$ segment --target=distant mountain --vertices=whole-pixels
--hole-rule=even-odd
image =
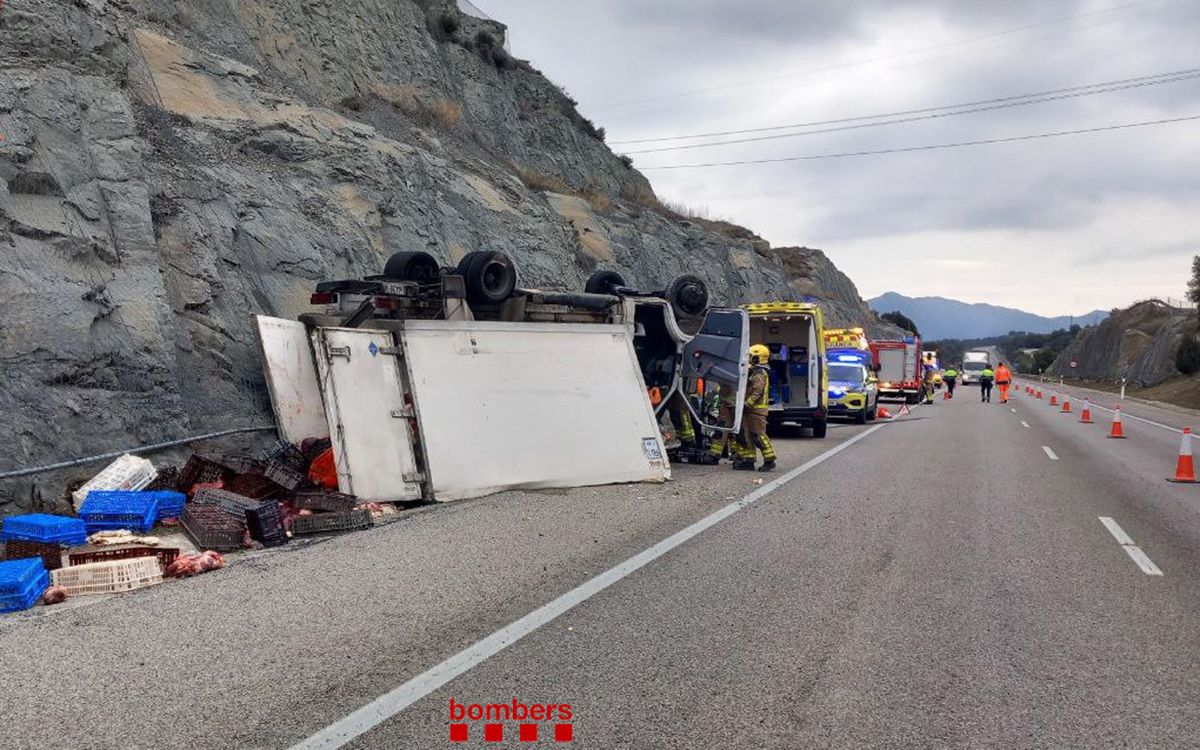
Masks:
[[[952,338],[957,339],[982,338],[1005,334],[1011,331],[1023,331],[1037,333],[1048,333],[1055,330],[1068,328],[1073,322],[1082,326],[1096,324],[1108,316],[1107,311],[1097,310],[1078,316],[1046,317],[1016,309],[978,303],[974,304],[938,297],[925,297],[911,298],[892,291],[867,301],[870,307],[880,314],[898,310],[916,323],[924,339],[929,340]]]

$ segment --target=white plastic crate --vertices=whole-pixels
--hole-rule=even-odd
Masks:
[[[54,585],[64,586],[70,596],[113,593],[129,591],[157,584],[163,581],[162,570],[156,556],[148,556],[71,566],[52,571],[51,577]]]
[[[72,493],[73,503],[76,511],[91,490],[141,490],[156,478],[158,472],[149,460],[131,455],[126,453],[114,461],[77,490]]]

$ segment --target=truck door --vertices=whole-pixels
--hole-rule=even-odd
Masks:
[[[264,316],[254,316],[266,380],[270,394],[280,436],[290,443],[297,444],[307,438],[328,436],[329,430],[306,327],[300,322]]]
[[[401,372],[400,352],[391,333],[386,331],[336,328],[317,328],[311,333],[338,475],[339,490],[365,501],[385,502],[422,498],[422,476],[418,471],[414,450],[415,436],[408,420],[415,415],[407,401]]]
[[[736,430],[739,426],[744,403],[748,372],[749,318],[745,310],[735,309],[711,308],[698,333],[683,349],[681,371],[681,391],[687,398],[688,406],[698,423],[706,427],[727,431]],[[714,416],[710,416],[707,409],[695,409],[695,401],[699,395],[698,380],[703,380],[707,392],[715,383],[723,389],[734,388],[737,395],[734,425],[720,425]]]

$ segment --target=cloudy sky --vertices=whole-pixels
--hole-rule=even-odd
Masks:
[[[1200,120],[1064,137],[906,153],[688,169],[650,169],[656,167],[895,149],[1200,116],[1200,77],[1021,106],[919,120],[859,128],[795,136],[824,126],[697,139],[631,143],[638,140],[773,127],[926,109],[1200,69],[1200,0],[484,0],[474,3],[509,26],[513,54],[529,59],[580,101],[582,111],[606,129],[615,150],[629,152],[765,136],[790,136],[723,146],[633,154],[662,197],[747,225],[776,244],[822,247],[868,298],[888,290],[1017,306],[1044,314],[1065,314],[1118,306],[1149,296],[1182,297],[1192,254],[1200,253]]]

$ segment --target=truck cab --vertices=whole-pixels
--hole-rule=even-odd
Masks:
[[[814,438],[824,438],[827,433],[829,378],[825,347],[823,314],[819,306],[809,303],[785,302],[753,303],[742,307],[749,315],[750,344],[764,344],[770,351],[770,396],[768,425],[774,428],[789,425],[811,428]]]
[[[960,374],[960,382],[965,385],[973,383],[978,384],[982,371],[990,366],[990,353],[986,351],[970,351],[964,353],[962,366]]]

